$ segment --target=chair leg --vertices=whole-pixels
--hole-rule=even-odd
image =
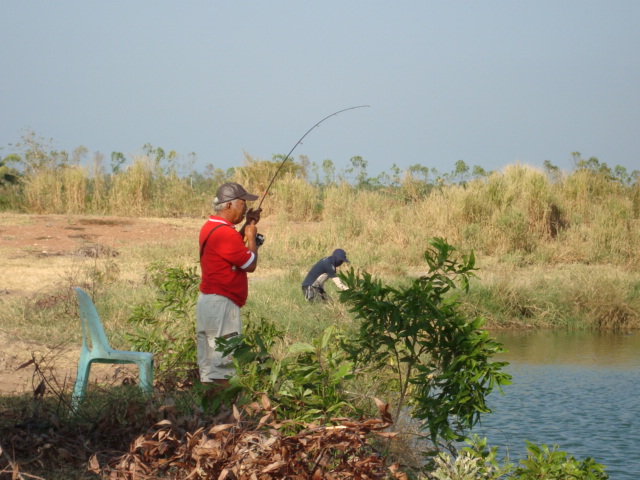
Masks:
[[[141,389],[147,396],[151,396],[153,389],[153,360],[149,361],[145,361],[137,362],[138,367],[139,371],[139,385]]]
[[[71,410],[76,412],[85,395],[87,385],[90,372],[91,364],[90,360],[84,356],[82,354],[78,364],[77,374],[71,401]]]

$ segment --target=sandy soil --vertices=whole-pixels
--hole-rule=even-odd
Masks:
[[[98,247],[102,254],[117,254],[118,250],[128,245],[172,239],[193,238],[202,223],[202,219],[148,219],[92,216],[0,214],[0,311],[3,307],[3,303],[24,301],[40,291],[48,285],[55,285],[56,277],[47,278],[47,273],[56,270],[50,266],[79,257],[90,258]],[[34,380],[34,368],[32,364],[22,367],[34,358],[39,361],[44,359],[42,366],[55,365],[57,379],[61,381],[74,381],[80,346],[66,346],[47,345],[18,339],[0,326],[0,395],[10,393],[32,392],[40,379]]]

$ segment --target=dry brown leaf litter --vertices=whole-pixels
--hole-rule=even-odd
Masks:
[[[382,439],[393,438],[395,434],[387,431],[392,422],[387,405],[377,401],[381,418],[354,421],[346,418],[332,419],[330,426],[311,425],[294,435],[283,434],[290,422],[279,421],[265,398],[262,405],[255,403],[243,408],[246,420],[234,406],[230,422],[189,431],[168,420],[160,422],[146,434],[140,436],[131,443],[128,453],[107,461],[101,468],[96,454],[89,461],[91,470],[110,479],[191,479],[198,480],[211,479],[256,480],[279,479],[313,480],[326,479],[407,479],[397,465],[387,466],[383,456],[378,454],[372,444],[374,436]]]

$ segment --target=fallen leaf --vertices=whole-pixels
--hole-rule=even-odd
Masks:
[[[271,413],[269,413],[265,415],[259,420],[259,425],[262,425],[268,421],[271,417]]]
[[[374,397],[374,400],[378,408],[381,417],[384,421],[389,423],[393,423],[391,415],[389,412],[389,405],[387,402],[386,404],[377,398]]]
[[[286,465],[286,463],[282,461],[278,461],[269,465],[262,470],[261,473],[268,473],[272,471],[276,470],[285,465]]]
[[[264,409],[268,411],[271,411],[271,405],[269,399],[266,395],[262,395],[261,399]]]
[[[224,430],[226,430],[234,426],[234,424],[219,424],[221,425],[216,425],[212,427],[209,431],[209,434],[214,434]]]
[[[99,462],[97,458],[97,454],[93,454],[90,458],[88,463],[89,465],[89,470],[93,473],[98,474],[100,473],[100,469]]]

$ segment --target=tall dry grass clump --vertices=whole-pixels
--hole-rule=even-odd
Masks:
[[[558,188],[564,196],[568,221],[571,226],[562,239],[567,245],[573,246],[574,260],[584,262],[600,262],[627,263],[636,266],[640,264],[640,215],[638,185],[627,187],[603,173],[583,169],[572,173],[564,178]]]
[[[502,172],[495,172],[487,178],[473,180],[467,183],[452,185],[441,185],[434,189],[424,198],[416,202],[414,215],[424,227],[424,234],[444,237],[451,243],[474,249],[490,255],[502,255],[516,251],[530,254],[536,251],[544,242],[554,241],[563,222],[561,203],[548,178],[540,170],[518,164],[506,167]]]
[[[109,195],[109,208],[112,214],[125,216],[129,215],[138,216],[144,215],[150,212],[150,205],[153,192],[153,171],[151,163],[147,157],[135,157],[132,164],[123,171],[116,174],[112,177],[112,183]]]
[[[23,191],[27,210],[36,213],[45,213],[49,212],[54,213],[60,212],[63,208],[62,186],[57,171],[47,169],[33,172],[24,179],[24,189]]]
[[[401,271],[409,265],[414,265],[421,262],[422,254],[426,245],[427,232],[420,218],[416,217],[416,203],[406,203],[382,192],[367,190],[359,190],[348,184],[343,183],[339,185],[326,188],[323,200],[322,221],[322,233],[331,245],[346,245],[340,248],[350,249],[361,252],[364,267],[374,271],[381,268],[395,272]]]
[[[560,203],[553,190],[553,186],[543,172],[530,167],[517,164],[506,167],[502,172],[494,173],[485,180],[476,180],[468,184],[467,188],[458,188],[457,192],[461,208],[455,212],[459,215],[454,222],[462,224],[461,236],[464,241],[477,245],[488,253],[500,255],[515,251],[531,254],[543,244],[554,239],[558,233],[558,226],[562,223]]]
[[[86,210],[87,200],[87,185],[88,175],[86,169],[79,167],[68,167],[63,170],[63,177],[62,182],[64,186],[63,190],[65,195],[65,203],[67,207],[67,212],[74,214],[82,213]]]
[[[558,233],[558,226],[562,223],[561,216],[561,208],[553,190],[551,183],[544,173],[536,169],[518,164],[506,167],[503,172],[503,179],[505,186],[502,198],[496,199],[500,205],[494,217],[494,224],[501,240],[496,249],[501,253],[514,250],[518,250],[530,253],[534,252],[544,243],[554,239]]]
[[[153,188],[151,192],[152,196],[149,207],[149,212],[155,216],[166,217],[196,216],[200,210],[202,199],[193,189],[185,179],[179,177],[173,172],[165,175],[160,172],[155,172],[153,178]]]
[[[266,160],[261,160],[254,158],[245,152],[243,165],[234,169],[229,181],[233,181],[242,185],[249,191],[262,197],[265,193],[271,184],[268,194],[273,196],[280,189],[281,195],[286,192],[287,188],[300,189],[303,183],[312,188],[307,181],[307,173],[304,167],[290,159],[284,162],[284,157],[274,156],[274,160],[270,161]],[[265,202],[265,208],[264,213],[268,215],[275,211],[272,204]],[[299,183],[293,180],[299,180]]]
[[[407,216],[404,227],[414,232],[413,240],[435,236],[445,238],[449,243],[460,245],[461,239],[461,229],[462,225],[459,220],[462,204],[461,189],[453,185],[448,186],[440,185],[423,198],[415,202],[405,205],[403,214]]]
[[[280,162],[261,160],[252,157],[248,153],[244,152],[244,164],[234,169],[232,181],[239,183],[244,186],[249,191],[258,193],[261,195],[265,192],[271,180],[280,166]],[[282,175],[287,172],[292,162],[287,162],[283,167]]]
[[[594,171],[589,169],[579,169],[571,173],[562,177],[560,184],[565,197],[571,203],[573,215],[588,216],[594,201],[598,201],[606,198],[619,196],[620,194],[624,195],[627,188],[619,182],[614,180],[610,176],[603,172]]]
[[[317,220],[319,212],[321,208],[321,192],[303,179],[296,176],[288,172],[284,177],[278,179],[278,183],[274,183],[268,198],[265,202],[265,214],[269,215],[274,213],[282,220],[298,222],[306,222]]]
[[[27,210],[38,213],[80,213],[85,212],[87,196],[86,186],[87,182],[87,173],[82,167],[74,166],[63,166],[55,168],[43,168],[35,170],[25,177],[24,186],[24,196]]]
[[[99,161],[94,160],[92,176],[89,181],[88,189],[90,198],[88,207],[92,213],[101,214],[107,214],[108,212],[107,208],[108,188],[109,183],[108,178],[104,171]]]

